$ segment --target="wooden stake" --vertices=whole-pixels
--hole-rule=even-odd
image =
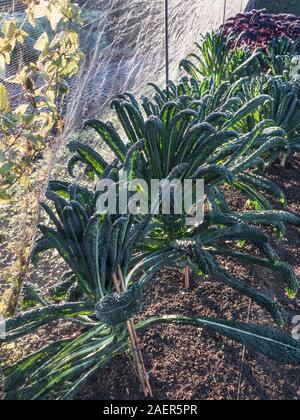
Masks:
[[[120,265],[118,268],[118,275],[119,277],[122,290],[125,291],[126,289],[125,283],[122,271],[121,270]]]
[[[112,275],[112,277],[114,285],[115,288],[117,293],[120,294],[121,292],[120,286],[116,275],[114,272]]]
[[[135,341],[137,349],[139,362],[143,371],[144,377],[145,382],[148,393],[149,398],[153,398],[153,394],[148,375],[145,366],[142,353],[139,342],[138,336],[136,332],[133,320],[129,320],[129,321]],[[126,289],[126,287],[122,271],[121,270],[120,265],[118,268],[118,273],[121,285],[121,288],[124,292]]]
[[[138,376],[142,386],[144,394],[147,398],[148,395],[147,388],[146,388],[143,376],[143,371],[140,365],[137,354],[138,354],[135,338],[132,329],[132,327],[129,321],[126,321],[126,325],[128,330],[131,341],[132,347],[133,356],[134,360],[134,364],[136,368]],[[116,292],[120,294],[121,292],[119,281],[116,274],[114,273],[113,272],[112,277],[113,281]]]
[[[134,333],[134,328],[132,328],[132,325],[130,321],[126,322],[127,327],[130,337],[132,345],[132,349],[133,353],[134,361],[136,367],[140,382],[142,386],[145,397],[148,397],[148,391],[146,383],[144,376],[144,371],[139,356],[139,348],[138,348]]]
[[[142,386],[145,397],[153,398],[153,395],[144,363],[142,353],[140,348],[139,343],[138,337],[134,325],[133,320],[127,320],[126,325],[128,330],[132,345],[132,350],[133,354],[134,362],[140,382]],[[118,269],[118,277],[114,272],[112,275],[113,282],[117,293],[121,293],[121,292],[126,290],[126,288],[123,276],[120,267]]]
[[[190,288],[190,270],[188,266],[186,266],[184,270],[185,280],[185,288],[188,289]]]
[[[153,394],[151,385],[150,383],[148,374],[146,370],[144,362],[142,353],[139,342],[138,336],[135,329],[134,325],[133,320],[130,320],[132,327],[134,337],[137,344],[137,348],[140,361],[144,376],[144,378],[148,393],[149,398],[153,398]]]

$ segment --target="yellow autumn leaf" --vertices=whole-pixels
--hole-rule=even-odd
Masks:
[[[0,55],[0,70],[1,72],[5,71],[6,66],[6,62],[5,58],[1,53]]]
[[[31,8],[31,13],[34,19],[37,19],[45,16],[47,12],[49,5],[49,0],[41,0]]]
[[[51,28],[54,32],[56,30],[58,25],[63,18],[63,16],[59,2],[54,2],[50,4],[46,14],[51,26]]]
[[[34,15],[32,7],[31,9],[27,10],[27,14],[28,20],[30,24],[34,29],[36,25],[35,24],[35,20]]]
[[[48,35],[45,31],[38,39],[35,44],[34,47],[34,49],[41,52],[45,50],[49,45],[49,40]]]
[[[2,113],[6,113],[9,111],[10,107],[8,97],[8,93],[6,88],[5,87],[1,82],[0,85],[0,112]]]
[[[28,35],[28,33],[21,29],[19,29],[16,31],[15,38],[20,44],[24,44],[25,39]]]
[[[23,116],[25,113],[26,115],[27,109],[28,111],[29,105],[27,104],[21,104],[23,105],[19,105],[14,111],[14,113],[20,116]]]
[[[19,72],[19,73],[12,77],[8,79],[10,83],[19,84],[20,84],[24,85],[26,81],[27,77],[27,73],[28,71],[27,67],[24,66]]]
[[[20,184],[26,188],[28,188],[30,185],[30,178],[27,176],[25,175],[21,177],[20,180]]]
[[[12,198],[7,192],[0,189],[0,205],[6,204],[10,202]]]
[[[11,20],[5,20],[2,26],[2,32],[5,36],[7,38],[13,38],[17,29],[16,20],[15,18]]]

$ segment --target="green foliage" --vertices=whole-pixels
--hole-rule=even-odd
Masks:
[[[271,96],[272,100],[269,107],[260,108],[255,115],[248,119],[248,123],[251,127],[258,120],[269,119],[274,121],[275,125],[283,129],[289,142],[290,152],[293,153],[299,150],[300,142],[300,104],[299,100],[300,96],[300,85],[298,81],[287,76],[274,76],[262,75],[256,78],[252,78],[245,82],[240,86],[240,90],[236,92],[237,95],[248,100],[255,99],[257,95],[266,94]]]
[[[123,216],[116,216],[98,213],[96,207],[100,193],[91,193],[73,184],[68,185],[65,199],[57,192],[57,185],[52,183],[46,196],[55,205],[56,215],[47,204],[42,204],[55,228],[51,228],[43,225],[39,226],[42,236],[37,242],[32,253],[32,261],[37,265],[40,253],[49,249],[56,249],[73,272],[62,279],[62,285],[53,291],[53,295],[57,297],[62,294],[67,293],[74,284],[74,280],[77,282],[83,296],[95,301],[103,299],[106,295],[111,293],[114,288],[111,277],[120,266],[125,273],[130,264],[130,260],[137,244],[143,237],[149,222],[149,216],[142,220],[134,220],[131,215]]]
[[[273,99],[268,95],[260,95],[248,101],[239,97],[240,81],[230,88],[226,83],[214,93],[208,93],[207,85],[201,87],[200,94],[186,78],[177,86],[170,82],[169,92],[163,92],[154,84],[155,93],[153,101],[144,97],[141,108],[134,96],[127,94],[121,95],[111,103],[128,138],[122,140],[112,125],[96,120],[87,121],[84,127],[93,127],[121,163],[125,162],[125,150],[143,138],[143,148],[144,160],[131,169],[136,172],[133,177],[148,180],[169,178],[185,179],[204,178],[207,195],[216,188],[226,183],[239,190],[259,209],[271,209],[271,205],[261,192],[267,192],[284,205],[285,199],[284,194],[278,187],[261,175],[253,174],[253,169],[258,170],[263,162],[270,156],[270,152],[278,154],[288,152],[289,148],[284,130],[276,127],[272,119],[263,118],[263,112],[267,113]],[[99,167],[101,163],[99,159],[91,163],[96,152],[92,151],[82,160],[81,147],[88,151],[88,146],[72,142],[68,148],[76,154],[71,158],[69,166],[72,176],[75,163],[84,161],[90,175],[99,176]],[[174,226],[174,217],[170,225]],[[243,79],[242,87],[247,81]],[[245,174],[250,168],[252,172]]]
[[[216,93],[218,99],[219,89],[223,90],[223,102],[228,110],[228,104],[233,104],[239,109],[243,107],[248,108],[249,104],[253,104],[253,110],[249,109],[249,113],[246,119],[236,127],[246,133],[262,120],[272,120],[274,126],[282,128],[285,133],[279,134],[289,140],[289,148],[281,153],[287,154],[296,152],[299,148],[299,81],[297,76],[293,77],[296,56],[299,49],[299,41],[292,42],[286,39],[273,40],[264,48],[259,48],[251,54],[246,47],[233,47],[235,39],[224,39],[221,32],[207,34],[202,40],[202,44],[196,44],[197,54],[193,53],[187,59],[182,61],[181,66],[192,78],[191,85],[199,87],[196,96],[195,89],[190,90],[190,95],[202,98],[208,83],[210,84],[210,93]],[[264,95],[270,96],[270,102],[260,107],[255,106]],[[269,164],[273,163],[280,153],[273,152],[270,157]]]
[[[130,319],[142,310],[142,291],[140,285],[135,285],[129,289],[119,294],[117,293],[112,293],[107,295],[99,302],[97,304],[95,308],[96,316],[100,321],[109,326],[115,326]]]
[[[229,81],[233,82],[244,76],[249,76],[260,72],[260,66],[259,62],[260,52],[256,53],[252,53],[250,49],[244,48],[232,48],[232,39],[230,38],[225,41],[221,32],[212,32],[202,36],[200,44],[196,43],[196,53],[191,53],[188,58],[181,61],[180,67],[192,76],[195,80],[200,81],[204,78],[211,78],[218,88],[224,81]]]
[[[298,55],[300,48],[300,39],[293,41],[285,38],[280,39],[275,39],[269,43],[262,51],[262,58],[261,56],[263,67],[269,68],[269,70],[273,76],[282,75],[288,72],[290,74],[292,70],[292,61],[293,57]]]
[[[37,305],[43,305],[47,304],[47,302],[44,298],[38,286],[34,284],[27,282],[23,284],[21,296],[21,306],[22,310],[26,310],[36,306]]]
[[[182,66],[192,77],[183,77],[178,85],[170,81],[165,91],[151,83],[155,92],[153,99],[143,97],[142,104],[129,92],[119,96],[111,103],[125,134],[123,139],[112,124],[92,119],[84,125],[94,129],[116,157],[110,165],[90,145],[72,141],[68,146],[73,155],[68,165],[69,175],[74,176],[76,163],[84,164],[87,176],[93,180],[109,179],[118,187],[120,171],[127,171],[130,179],[141,178],[148,182],[152,179],[204,179],[207,209],[202,224],[195,226],[186,226],[186,214],[176,215],[173,198],[170,215],[140,216],[125,215],[118,209],[115,215],[97,213],[97,203],[104,193],[63,181],[51,180],[46,197],[51,204],[41,204],[53,226],[40,225],[41,236],[32,252],[32,261],[37,265],[41,252],[55,248],[71,270],[49,291],[54,304],[40,296],[35,288],[24,289],[27,296],[24,303],[30,307],[37,303],[43,307],[8,320],[6,342],[19,338],[57,319],[72,321],[86,327],[77,338],[58,341],[4,369],[6,399],[72,399],[84,385],[88,378],[118,355],[130,352],[130,342],[125,323],[140,311],[149,282],[159,270],[170,265],[177,268],[189,267],[200,276],[211,276],[258,304],[280,325],[287,321],[287,313],[280,304],[228,270],[222,262],[225,257],[250,266],[257,265],[278,274],[282,287],[290,298],[297,296],[298,284],[294,270],[280,258],[272,246],[272,239],[260,226],[273,226],[282,237],[286,223],[300,227],[300,218],[285,211],[273,210],[266,196],[271,196],[282,204],[286,203],[284,192],[264,176],[264,168],[280,154],[295,151],[293,143],[297,135],[298,87],[286,74],[279,76],[260,76],[263,52],[251,53],[244,49],[232,49],[224,43],[221,33],[207,35],[198,47],[201,55],[191,57],[197,62],[183,61]],[[300,345],[281,329],[210,318],[171,315],[143,320],[135,325],[138,332],[159,323],[171,323],[209,329],[238,342],[282,364],[300,365]],[[233,211],[227,202],[223,187],[228,185],[242,192],[255,209],[246,211]],[[124,279],[124,288],[120,290],[115,286],[116,275]],[[267,64],[275,69],[273,56]],[[42,48],[46,41],[43,37],[38,43]],[[285,55],[289,47],[281,46]]]
[[[71,399],[97,369],[104,366],[115,356],[129,351],[129,337],[124,323],[141,310],[143,300],[142,295],[154,274],[166,265],[189,266],[202,275],[213,275],[225,284],[252,299],[267,311],[279,325],[287,319],[282,307],[266,295],[262,294],[224,269],[219,263],[217,257],[224,255],[233,257],[245,263],[255,264],[281,271],[284,286],[293,289],[297,286],[292,268],[282,262],[271,247],[269,237],[258,228],[248,225],[246,221],[269,224],[287,222],[299,225],[299,220],[286,213],[267,212],[263,215],[249,212],[244,215],[246,222],[242,221],[243,213],[236,215],[221,213],[212,194],[213,212],[205,217],[204,223],[190,232],[191,236],[171,242],[163,241],[151,252],[147,249],[148,236],[143,243],[142,237],[147,233],[151,237],[154,231],[149,218],[143,220],[131,217],[102,215],[95,213],[96,194],[75,185],[61,182],[52,182],[47,197],[55,204],[56,216],[49,207],[43,205],[55,228],[40,227],[43,235],[38,244],[47,239],[65,260],[72,270],[64,280],[71,280],[67,287],[74,282],[74,274],[80,286],[84,302],[47,306],[36,311],[26,312],[19,317],[8,321],[8,333],[6,341],[10,341],[56,319],[73,319],[89,328],[76,339],[53,344],[20,362],[16,366],[5,369],[7,399]],[[138,330],[160,322],[174,322],[209,328],[261,352],[282,363],[298,363],[299,355],[298,345],[281,331],[222,320],[169,316],[145,321],[136,326]],[[127,289],[121,294],[115,294],[112,278],[118,267],[122,269]],[[261,255],[237,252],[231,244],[243,241],[253,244]],[[44,247],[38,245],[33,254],[33,261]],[[74,216],[74,203],[80,205],[81,212]],[[291,350],[283,358],[283,350],[286,346]],[[20,375],[26,365],[27,375]],[[134,157],[129,153],[125,163]],[[60,292],[67,290],[62,282]]]

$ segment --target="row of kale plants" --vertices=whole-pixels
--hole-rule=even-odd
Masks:
[[[139,100],[127,92],[115,98],[111,105],[122,128],[122,136],[111,122],[88,120],[84,127],[98,131],[100,142],[106,144],[114,156],[113,162],[108,162],[86,142],[73,141],[67,144],[72,156],[68,164],[69,175],[73,176],[78,163],[85,168],[85,173],[92,183],[90,188],[63,180],[51,180],[46,196],[48,201],[41,204],[51,222],[51,226],[39,225],[41,235],[32,254],[32,263],[37,264],[41,253],[55,248],[71,270],[45,295],[33,285],[26,284],[23,291],[25,310],[18,316],[7,320],[6,342],[11,342],[57,320],[76,322],[80,327],[77,338],[60,339],[4,369],[6,399],[74,399],[89,378],[115,357],[126,353],[133,359],[145,396],[152,397],[152,391],[137,338],[144,330],[161,323],[191,325],[197,328],[208,328],[282,364],[300,366],[300,343],[292,338],[283,327],[290,315],[282,305],[223,267],[220,257],[230,257],[238,263],[261,266],[272,270],[289,299],[297,297],[298,283],[293,267],[282,261],[272,245],[274,239],[281,239],[285,234],[286,225],[300,226],[300,219],[285,210],[286,199],[283,191],[265,176],[266,168],[278,162],[284,166],[288,157],[300,149],[300,83],[292,70],[298,43],[284,39],[271,42],[263,49],[254,50],[244,46],[232,48],[232,38],[225,39],[220,31],[204,36],[196,51],[180,63],[185,74],[178,83],[170,82],[164,91],[152,83],[154,97]],[[133,322],[133,317],[141,311],[145,294],[154,275],[167,266],[191,270],[201,278],[212,276],[262,307],[274,319],[274,326],[269,327],[232,320],[174,315],[161,316]],[[120,171],[127,171],[130,179],[205,179],[206,210],[203,223],[198,226],[186,226],[186,215],[175,214],[151,216],[97,213],[97,203],[102,193],[93,188],[97,180],[109,179],[118,184]],[[250,210],[240,212],[230,207],[223,186],[247,198]],[[265,233],[270,227],[274,229],[274,235]]]

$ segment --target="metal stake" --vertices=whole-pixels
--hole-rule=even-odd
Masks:
[[[168,0],[164,0],[164,12],[165,18],[164,16],[165,22],[164,21],[165,30],[165,52],[166,70],[166,86],[167,96],[169,93],[169,88],[168,84],[169,80],[169,4]]]
[[[225,24],[226,18],[227,4],[227,0],[224,0],[224,5],[223,20],[223,24]]]

